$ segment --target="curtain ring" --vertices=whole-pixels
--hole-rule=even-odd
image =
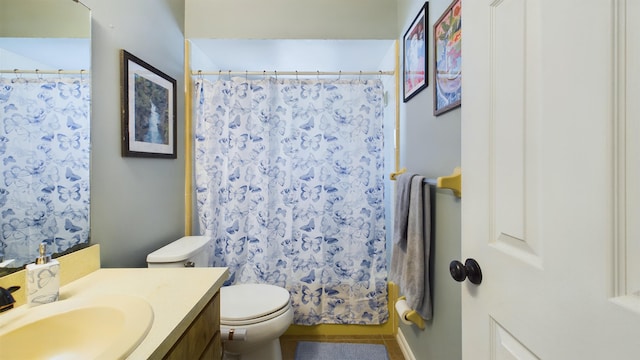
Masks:
[[[343,71],[339,70],[338,80],[342,79],[341,78],[341,72]]]
[[[198,77],[201,82],[203,79],[202,70],[198,70]]]
[[[219,73],[219,78],[217,79],[221,80],[222,78],[221,79],[221,74],[222,70],[220,68]]]
[[[277,82],[278,78],[277,70],[274,70],[275,79]]]
[[[20,83],[21,82],[28,83],[28,80],[25,78],[23,78],[22,74],[19,69],[14,69],[15,79],[12,81]]]
[[[85,70],[83,69],[81,69],[80,72],[80,79],[82,83],[84,80],[83,75]]]
[[[379,70],[379,80],[383,79],[382,78],[383,72],[382,70]]]
[[[58,69],[58,78],[61,79],[62,79],[61,72],[64,70],[62,69]]]
[[[266,79],[267,78],[266,71],[267,70],[263,70],[263,79]]]
[[[42,80],[43,78],[41,73],[40,75],[40,71],[39,69],[35,69],[36,76],[38,80]]]
[[[361,81],[362,74],[362,70],[360,70],[359,74],[358,81]]]
[[[228,70],[228,76],[230,82],[231,80],[231,70]]]
[[[245,70],[245,81],[248,81],[248,70]]]
[[[297,70],[295,71],[296,75],[296,81],[299,81],[298,75],[298,71]]]
[[[320,78],[320,73],[318,69],[317,71],[317,79],[319,82]]]

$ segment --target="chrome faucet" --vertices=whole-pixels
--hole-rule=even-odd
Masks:
[[[15,301],[15,300],[11,294],[20,288],[19,286],[13,286],[6,289],[0,287],[0,312],[3,312],[12,309],[14,305]]]

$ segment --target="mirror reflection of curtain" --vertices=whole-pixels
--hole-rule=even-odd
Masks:
[[[211,236],[214,249],[213,266],[229,266],[231,277],[227,283],[269,283],[287,288],[292,296],[294,323],[308,325],[323,323],[356,324],[379,324],[388,320],[386,253],[383,195],[383,89],[381,80],[314,80],[272,79],[250,80],[236,78],[213,83],[205,79],[199,82],[195,146],[197,205],[201,234]]]
[[[20,266],[34,261],[38,254],[39,242],[46,241],[52,254],[89,241],[89,189],[90,133],[89,129],[90,109],[90,81],[79,79],[54,77],[46,78],[8,78],[0,78],[0,159],[2,166],[0,189],[0,258],[15,259],[14,265]]]

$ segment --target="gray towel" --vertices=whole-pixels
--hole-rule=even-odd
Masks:
[[[409,214],[411,182],[415,174],[403,173],[396,179],[395,213],[394,217],[393,240],[394,244],[398,244],[406,247],[408,216]]]
[[[394,244],[391,263],[390,279],[399,285],[401,293],[405,295],[408,306],[415,310],[426,320],[430,320],[432,316],[432,305],[429,279],[430,243],[430,195],[429,190],[423,191],[423,184],[424,176],[416,176],[412,178],[406,240],[406,244]]]

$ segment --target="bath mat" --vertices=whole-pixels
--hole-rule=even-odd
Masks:
[[[297,344],[295,360],[389,360],[385,346],[381,344],[338,343],[301,341]]]

